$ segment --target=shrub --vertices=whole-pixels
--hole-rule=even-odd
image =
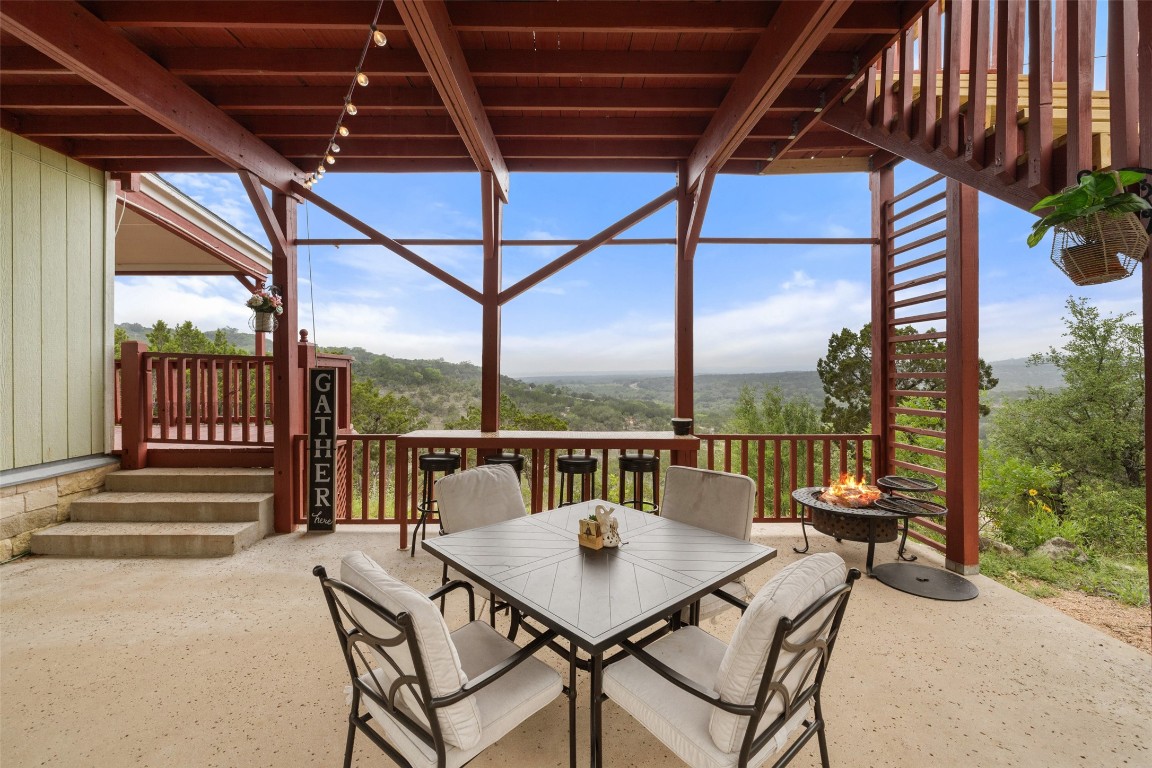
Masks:
[[[1084,543],[1104,553],[1123,555],[1146,553],[1145,521],[1146,517],[1145,500],[1145,488],[1122,487],[1098,481],[1084,485],[1065,495],[1065,518],[1081,528]]]

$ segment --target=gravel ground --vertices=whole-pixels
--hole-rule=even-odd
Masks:
[[[1148,607],[1133,607],[1104,597],[1089,595],[1074,591],[1063,591],[1059,596],[1041,599],[1040,601],[1084,623],[1092,626],[1147,653],[1152,654],[1152,613]]]

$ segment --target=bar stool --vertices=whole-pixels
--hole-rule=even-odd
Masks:
[[[521,478],[525,463],[525,457],[521,454],[499,453],[487,456],[483,459],[485,464],[507,464],[513,467],[517,475],[518,479]]]
[[[559,494],[560,507],[577,503],[573,498],[575,479],[577,475],[581,476],[581,502],[595,497],[595,474],[597,470],[598,462],[597,457],[589,456],[566,455],[557,457],[556,467],[561,479]]]
[[[459,454],[448,452],[424,454],[420,455],[418,459],[418,469],[423,473],[423,485],[420,502],[417,507],[421,514],[418,522],[413,530],[411,557],[414,557],[417,540],[417,533],[421,532],[421,540],[426,539],[426,528],[428,515],[434,511],[439,512],[434,495],[434,474],[441,471],[446,475],[454,473],[461,466],[461,458]]]
[[[630,506],[638,510],[653,513],[659,513],[659,505],[654,501],[645,500],[645,477],[651,475],[654,495],[657,483],[656,474],[659,470],[660,462],[658,455],[632,454],[621,453],[619,457],[619,504]],[[632,481],[632,498],[625,498],[626,494],[627,479],[630,474]]]

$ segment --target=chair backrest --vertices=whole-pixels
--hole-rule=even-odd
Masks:
[[[740,749],[742,754],[755,754],[762,743],[812,702],[816,701],[854,580],[860,576],[859,571],[847,569],[841,557],[834,553],[813,554],[787,566],[759,591],[740,620],[719,669],[714,689],[723,701],[754,706],[759,714],[752,718],[715,709],[708,729],[717,747],[730,753]]]
[[[441,524],[445,532],[454,533],[504,521],[525,515],[526,511],[519,480],[513,468],[508,464],[479,465],[462,472],[442,477],[436,481],[436,494]]]
[[[481,720],[473,696],[443,706],[432,700],[458,692],[468,680],[444,618],[431,600],[407,584],[397,580],[362,552],[352,552],[342,557],[340,581],[328,578],[321,567],[316,569],[338,633],[354,687],[388,714],[392,722],[380,723],[387,733],[396,733],[397,726],[403,729],[403,739],[416,739],[442,755],[447,744],[464,750],[476,745],[481,739]]]
[[[753,519],[755,511],[756,489],[754,481],[747,476],[724,472],[670,465],[665,473],[665,483],[660,512],[661,516],[743,540],[750,540]]]

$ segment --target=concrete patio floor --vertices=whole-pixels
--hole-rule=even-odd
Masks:
[[[0,566],[0,765],[19,766],[333,766],[342,761],[346,719],[346,674],[312,566],[323,563],[335,575],[342,553],[362,549],[399,577],[426,591],[438,585],[440,566],[427,552],[409,560],[394,530],[362,530],[347,526],[332,534],[295,533],[268,538],[234,557],[212,560],[91,560],[33,557]],[[829,673],[824,697],[832,764],[854,768],[868,766],[1152,766],[1152,657],[984,577],[975,576],[981,595],[969,602],[939,602],[906,595],[869,578],[858,581]],[[567,766],[566,700],[559,698],[473,762],[474,768]],[[605,706],[605,763],[612,768],[679,765],[667,750],[610,701]],[[779,549],[779,557],[750,575],[754,589],[798,556],[790,550],[802,540],[796,526],[756,525],[755,540]],[[863,570],[865,546],[813,535],[811,552],[835,551]],[[580,765],[587,765],[587,679],[579,679]],[[359,738],[354,766],[390,764],[374,746]],[[732,610],[704,627],[727,640],[736,624]],[[791,764],[799,768],[820,764],[814,742]],[[896,545],[879,545],[876,563],[891,561]],[[934,554],[918,548],[922,563],[939,564]],[[448,616],[457,627],[465,612],[457,605]],[[562,671],[561,659],[542,655]]]

